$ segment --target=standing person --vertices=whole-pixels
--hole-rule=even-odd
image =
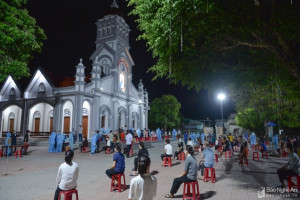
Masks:
[[[187,144],[188,146],[192,146],[193,148],[194,144],[191,138],[189,138],[189,140]]]
[[[227,139],[226,140],[226,136],[224,136],[223,141],[224,146],[223,144],[224,148],[223,149],[220,153],[220,158],[224,152],[229,151],[229,143]]]
[[[133,171],[135,171],[129,176],[134,176],[138,175],[137,171],[138,167],[138,161],[141,156],[145,155],[149,156],[148,150],[144,147],[144,143],[142,142],[139,143],[139,148],[140,148],[138,152],[138,158],[137,156],[134,160],[134,167]]]
[[[212,149],[210,148],[209,147],[209,142],[206,141],[203,146],[204,150],[199,152],[201,153],[200,154],[201,160],[198,167],[198,171],[202,170],[201,171],[201,177],[198,179],[202,180],[203,178],[204,172],[204,168],[212,168],[214,165],[214,153]]]
[[[284,178],[286,180],[288,180],[288,176],[295,176],[300,175],[300,161],[298,156],[293,150],[293,146],[291,143],[287,143],[287,147],[286,148],[288,153],[289,159],[288,163],[281,168],[278,169],[277,172],[279,179],[281,183],[281,188],[285,188]],[[293,182],[292,185],[295,185]]]
[[[73,144],[75,144],[77,139],[76,131],[74,127],[73,126],[71,133],[69,134],[73,136]]]
[[[56,152],[56,139],[57,135],[55,131],[53,131],[50,136],[49,139],[49,145],[48,152]]]
[[[156,196],[157,190],[157,181],[155,177],[149,173],[151,160],[150,160],[149,156],[145,155],[143,155],[138,158],[138,170],[139,176],[136,177],[131,180],[129,193],[128,200],[140,200],[138,199],[152,200]]]
[[[9,132],[7,132],[5,142],[5,148],[6,146],[5,154],[6,158],[8,156],[11,156],[11,133]]]
[[[26,133],[25,133],[23,142],[28,143],[29,139],[29,137],[30,131],[28,130],[26,130]]]
[[[252,134],[250,136],[250,144],[251,144],[250,148],[254,148],[256,144],[256,136],[253,131]]]
[[[111,167],[111,168],[106,170],[106,174],[111,180],[112,176],[112,175],[119,174],[120,174],[124,173],[125,169],[125,158],[123,154],[121,153],[121,149],[120,145],[116,145],[115,150],[116,152],[113,157],[113,163]],[[114,180],[114,184],[116,185],[118,184],[117,180]]]
[[[78,138],[79,142],[82,142],[82,129],[81,125],[78,125]]]
[[[15,131],[14,130],[11,136],[11,146],[17,145],[16,141],[17,137],[17,135]],[[14,153],[16,149],[15,147],[14,150],[12,153]]]
[[[179,136],[178,147],[177,151],[174,152],[174,160],[176,156],[177,160],[178,160],[178,155],[183,152],[183,143],[180,137]]]
[[[166,146],[165,144],[164,150],[164,154],[161,154],[161,159],[163,162],[163,158],[166,157],[172,157],[172,146],[170,145],[170,141],[171,140],[167,139],[165,141]]]
[[[72,150],[68,150],[65,154],[65,163],[61,164],[58,170],[56,181],[58,184],[58,186],[55,192],[54,200],[58,200],[59,192],[63,190],[64,191],[68,190],[72,190],[76,188],[77,186],[77,181],[79,173],[79,168],[77,163],[73,162],[72,161],[74,156],[74,152]]]
[[[188,134],[186,132],[184,135],[184,142],[186,146],[187,144],[188,138]]]
[[[186,154],[186,158],[184,167],[184,171],[179,177],[174,179],[170,193],[165,196],[167,198],[174,198],[175,192],[176,194],[178,190],[183,182],[192,182],[196,180],[197,180],[197,161],[195,157],[194,156],[194,151],[193,147],[189,146],[187,146],[187,148],[185,152]]]
[[[132,140],[132,136],[131,132],[133,131],[130,130],[126,136],[125,138],[127,147],[127,153],[126,157],[129,158],[130,149],[131,149]]]

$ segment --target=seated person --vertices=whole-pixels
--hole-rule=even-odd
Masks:
[[[243,158],[248,156],[249,154],[249,150],[247,146],[247,142],[243,142],[245,143],[241,146],[240,153],[238,154],[239,164],[240,166],[242,164],[242,160]]]
[[[149,173],[151,160],[150,159],[147,155],[143,155],[138,158],[138,170],[139,176],[136,177],[131,180],[129,193],[128,200],[135,200],[139,199],[152,200],[156,196],[157,190],[157,181],[155,177]]]
[[[192,140],[191,139],[190,137],[189,140],[187,144],[188,146],[192,146],[193,148],[194,145]]]
[[[180,137],[179,136],[178,147],[177,151],[175,151],[174,156],[174,160],[176,156],[177,160],[178,160],[178,155],[183,152],[183,143]]]
[[[134,167],[133,171],[134,171],[131,175],[131,176],[135,176],[139,174],[137,172],[138,166],[138,162],[139,158],[143,155],[145,155],[149,156],[148,150],[144,147],[144,143],[142,142],[139,143],[139,148],[140,148],[138,152],[138,158],[137,156],[134,160]]]
[[[264,141],[262,141],[260,145],[262,148],[261,152],[267,151],[267,147]]]
[[[209,147],[209,143],[207,142],[205,142],[203,148],[204,146],[204,150],[199,152],[201,153],[200,154],[201,160],[198,167],[198,171],[202,170],[201,171],[201,177],[198,179],[202,180],[203,178],[204,172],[204,168],[212,168],[214,165],[214,153],[212,149],[210,148]]]
[[[188,145],[185,152],[186,154],[186,158],[184,168],[184,172],[178,177],[174,179],[170,193],[165,196],[165,198],[174,198],[175,192],[176,194],[178,190],[183,182],[192,182],[196,180],[197,180],[197,161],[195,157],[194,156],[194,151],[193,147],[189,146]]]
[[[166,157],[172,157],[172,146],[170,145],[170,141],[171,140],[167,139],[165,141],[166,146],[165,144],[164,150],[164,154],[161,154],[161,159],[163,162],[163,158]]]
[[[74,152],[71,150],[69,150],[65,152],[65,163],[61,164],[58,171],[56,180],[58,184],[58,186],[55,193],[54,200],[58,200],[59,192],[63,190],[63,191],[68,190],[72,190],[76,188],[77,186],[77,181],[79,173],[79,169],[78,164],[72,161],[74,156]]]
[[[223,141],[223,145],[224,143],[223,147],[224,147],[222,151],[220,153],[220,158],[222,156],[223,152],[229,151],[229,142],[226,138],[226,136],[224,136]]]
[[[111,148],[111,143],[108,136],[107,138],[106,136],[106,144],[103,148],[103,149],[106,153],[107,149],[107,148]]]
[[[300,161],[298,156],[293,150],[293,145],[290,143],[288,143],[286,148],[288,153],[289,159],[288,163],[284,166],[283,167],[278,169],[277,172],[279,179],[281,183],[281,188],[285,188],[284,178],[286,180],[288,180],[288,176],[295,176],[300,175]],[[292,185],[295,185],[293,182]]]
[[[112,175],[119,174],[123,174],[125,170],[125,158],[124,154],[121,153],[121,148],[119,144],[115,146],[115,150],[116,152],[113,157],[113,163],[111,167],[111,168],[106,170],[106,174],[111,180],[112,176]],[[114,185],[116,185],[118,184],[118,180],[116,178],[114,181]]]
[[[84,140],[81,146],[81,153],[83,149],[83,147],[88,147],[88,141],[86,137],[84,137]]]

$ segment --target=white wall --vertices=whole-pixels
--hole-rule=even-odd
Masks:
[[[52,109],[53,111],[53,107],[49,104],[45,103],[38,103],[30,109],[28,117],[29,118],[28,122],[29,120],[28,128],[29,130],[34,132],[35,130],[34,131],[35,126],[34,115],[35,112],[40,112],[41,116],[40,117],[40,124],[39,128],[40,128],[39,132],[49,132],[50,130],[50,119],[49,114]]]
[[[2,113],[2,122],[5,122],[0,124],[4,125],[3,126],[3,130],[1,131],[5,132],[9,131],[10,127],[9,120],[10,122],[9,117],[10,113],[13,113],[14,115],[14,129],[16,132],[20,132],[21,127],[21,123],[22,109],[19,107],[15,105],[14,105],[7,107]]]

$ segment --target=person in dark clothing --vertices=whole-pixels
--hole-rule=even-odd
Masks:
[[[178,155],[183,152],[183,143],[180,137],[178,143],[178,147],[177,151],[174,152],[174,160],[176,156],[177,160],[178,160]]]
[[[223,147],[224,145],[223,151],[220,152],[220,158],[222,156],[223,152],[229,151],[229,142],[224,135],[223,143]]]
[[[17,137],[17,133],[14,131],[11,135],[11,146],[16,145],[17,145],[16,141]],[[16,148],[15,146],[14,150],[12,147],[13,151],[13,154],[15,152]]]
[[[86,137],[84,137],[84,139],[83,143],[81,147],[81,153],[83,148],[84,147],[88,147],[88,141]]]
[[[137,168],[138,170],[138,162],[139,158],[143,155],[145,155],[149,156],[148,150],[144,147],[144,143],[142,142],[139,143],[139,148],[140,148],[138,152],[138,158],[137,156],[134,160],[134,167],[133,171],[134,171],[131,175],[131,176],[135,176],[138,175]]]
[[[29,136],[30,132],[31,131],[27,130],[24,136],[24,138],[23,142],[28,143]]]
[[[121,149],[120,145],[116,145],[115,148],[116,153],[114,154],[113,159],[113,163],[111,167],[112,168],[107,169],[105,173],[111,180],[112,176],[112,175],[119,174],[120,174],[124,173],[125,169],[125,156],[121,153]],[[116,185],[118,184],[118,180],[116,178],[114,181],[113,179],[114,185]]]

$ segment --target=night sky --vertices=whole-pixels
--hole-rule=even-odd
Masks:
[[[96,34],[96,21],[101,18],[109,11],[112,0],[28,0],[26,7],[31,15],[36,19],[37,23],[45,32],[47,39],[44,43],[41,53],[35,54],[33,59],[30,61],[29,66],[32,73],[39,67],[56,74],[72,77],[75,75],[75,67],[78,63],[81,57],[86,68],[86,76],[91,73],[92,64],[89,58],[96,48],[95,44]],[[124,0],[117,0],[120,9],[123,13],[126,22],[129,26],[131,30],[130,35],[130,52],[135,63],[133,67],[133,83],[137,86],[139,79],[143,79],[143,83],[149,94],[150,101],[165,94],[171,94],[177,97],[182,106],[181,111],[184,117],[194,119],[204,119],[208,117],[211,119],[221,119],[220,103],[216,96],[218,91],[214,91],[209,99],[207,90],[202,90],[198,92],[194,89],[189,90],[181,85],[170,85],[168,80],[162,79],[151,81],[155,74],[147,73],[147,69],[156,63],[152,57],[151,52],[147,52],[146,41],[135,41],[140,33],[137,29],[137,25],[134,21],[137,17],[128,15],[131,9],[127,7],[127,2]],[[234,111],[232,102],[227,98],[223,103],[224,118]]]

